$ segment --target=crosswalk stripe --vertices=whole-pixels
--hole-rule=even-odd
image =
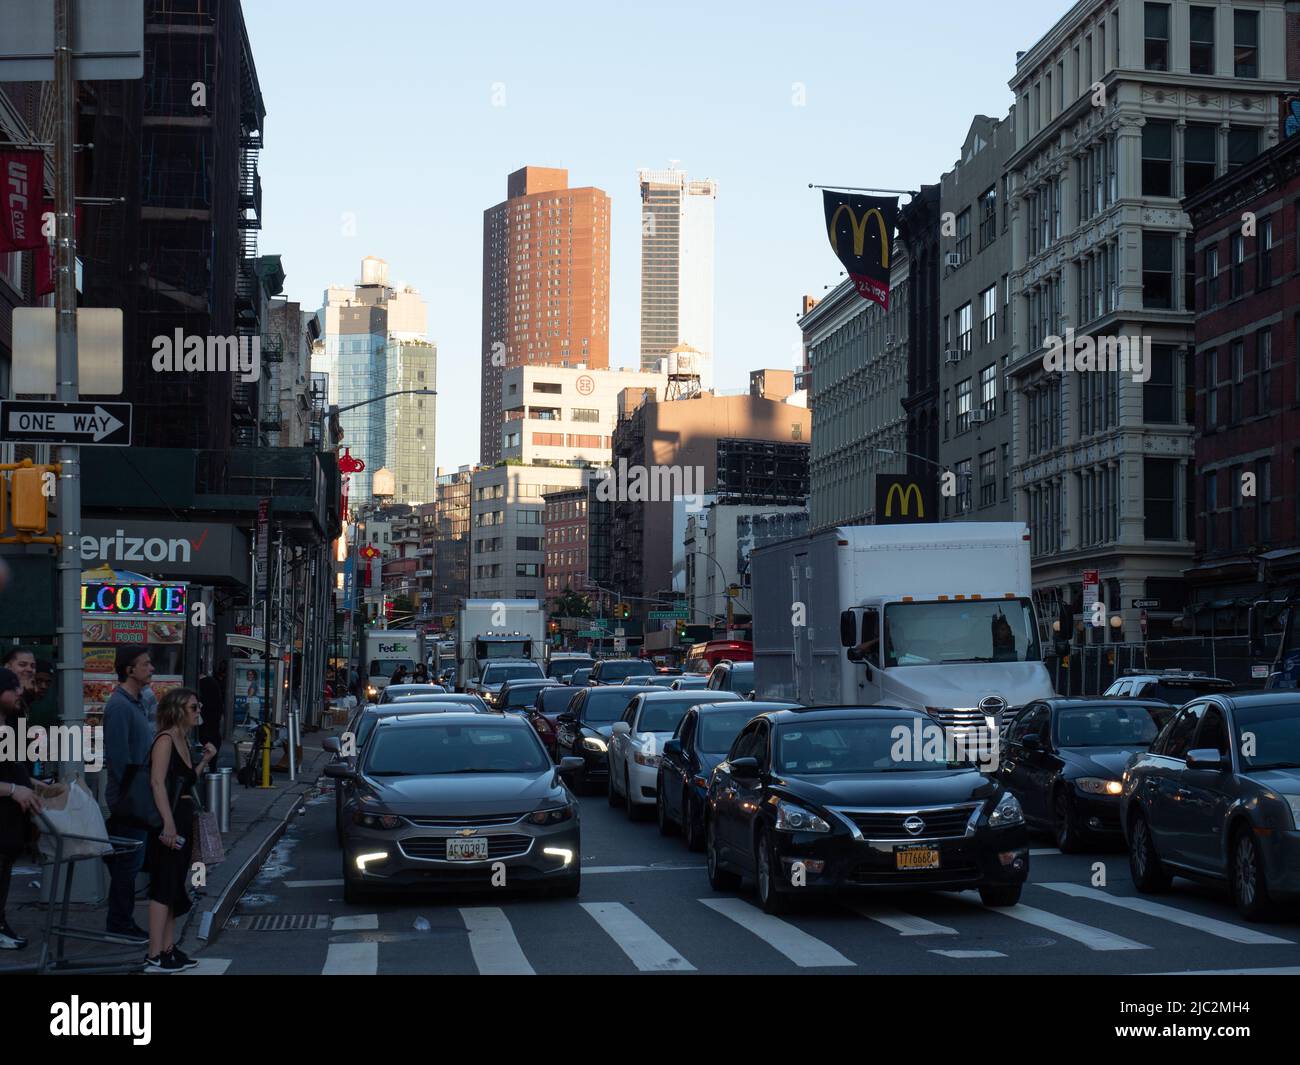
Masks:
[[[957,959],[988,958],[1002,958],[1007,956],[1003,953],[992,950],[949,950],[933,949],[928,952],[933,953],[947,957]]]
[[[1071,896],[1109,904],[1197,930],[1213,936],[1241,944],[1260,945],[1293,945],[1293,941],[1140,898],[1117,896],[1093,888],[1071,883],[1044,883],[1039,886]]]
[[[864,917],[892,928],[904,936],[933,935],[958,935],[956,929],[883,905],[853,907],[855,911]]]
[[[744,900],[736,898],[699,899],[703,905],[728,918],[754,934],[800,967],[855,966],[853,962],[827,944],[785,921],[765,913]]]
[[[481,975],[535,975],[534,970],[523,953],[510,923],[503,910],[495,907],[463,908],[459,911],[470,934],[469,941],[472,953]]]
[[[582,907],[614,941],[640,971],[694,971],[695,967],[686,960],[645,922],[621,903],[580,903]]]
[[[357,943],[331,943],[328,947],[326,960],[321,975],[374,975],[378,970],[378,942],[359,942]]]
[[[377,930],[379,926],[377,914],[366,914],[362,915],[349,915],[332,917],[331,931],[364,931]]]
[[[1147,945],[1114,934],[1052,913],[1022,904],[1012,906],[987,908],[991,912],[1040,927],[1081,943],[1092,950],[1103,951],[1150,949]],[[978,899],[970,899],[964,895],[957,896],[977,905],[982,905]]]
[[[701,871],[707,868],[704,864],[698,865],[667,865],[663,866],[641,865],[584,866],[582,870],[584,875],[617,874],[635,872],[662,872]]]

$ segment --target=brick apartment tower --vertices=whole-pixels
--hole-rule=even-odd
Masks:
[[[569,189],[566,169],[525,167],[508,176],[507,200],[484,211],[483,248],[482,371],[480,450],[482,464],[495,465],[501,454],[501,380],[504,369],[529,364],[607,369],[609,364],[610,199],[606,193],[593,187]],[[503,365],[494,365],[494,350]]]

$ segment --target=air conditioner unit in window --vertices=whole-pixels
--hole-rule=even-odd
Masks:
[[[962,264],[962,256],[956,252],[948,252],[945,257],[945,266],[951,269],[958,269]]]
[[[950,349],[945,349],[944,356],[944,361],[948,364],[954,364],[960,362],[963,352],[959,349]]]
[[[990,420],[990,415],[985,411],[980,409],[971,411],[970,420],[972,424],[982,424]]]

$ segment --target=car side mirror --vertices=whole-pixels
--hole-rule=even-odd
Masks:
[[[673,738],[664,742],[662,749],[662,754],[669,756],[678,757],[682,754],[681,744],[679,739]]]
[[[617,735],[625,735],[630,733],[630,727],[626,721],[617,721],[612,726],[612,734]]]
[[[562,776],[568,775],[581,770],[585,764],[583,757],[573,756],[566,756],[559,761],[558,770]]]
[[[855,646],[847,649],[846,653],[846,657],[849,661],[856,662],[862,662],[865,660],[861,651]]]
[[[324,771],[325,776],[335,779],[344,780],[348,780],[355,779],[357,775],[350,767],[343,763],[330,763],[325,766]]]
[[[337,755],[341,753],[340,740],[336,737],[326,737],[322,743],[322,749],[327,752]]]
[[[744,757],[731,760],[730,767],[733,775],[742,778],[753,778],[759,775],[760,767],[757,759],[753,757]]]
[[[1028,751],[1038,751],[1042,750],[1042,744],[1040,736],[1036,734],[1030,734],[1022,737],[1020,743],[1023,750]]]
[[[1230,765],[1230,760],[1221,755],[1218,750],[1208,749],[1197,749],[1189,751],[1186,758],[1186,764],[1189,769],[1199,769],[1221,771],[1227,770]]]
[[[843,647],[856,647],[860,641],[858,637],[858,621],[856,613],[852,610],[844,610],[840,616],[840,640]]]

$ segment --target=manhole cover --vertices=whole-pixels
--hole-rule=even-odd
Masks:
[[[331,926],[331,920],[328,914],[264,914],[253,916],[237,916],[230,921],[229,927],[247,931],[283,931],[328,930]]]

